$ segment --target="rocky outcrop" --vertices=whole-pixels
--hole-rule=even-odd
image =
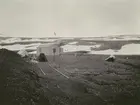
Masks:
[[[30,64],[25,61],[24,60],[21,56],[14,52],[6,50],[7,49],[1,49],[0,52],[0,94],[0,104],[3,105],[49,105],[49,102],[47,98],[45,96],[44,98],[44,93],[42,89],[41,91],[41,86],[39,81],[39,77],[36,72],[37,69]]]

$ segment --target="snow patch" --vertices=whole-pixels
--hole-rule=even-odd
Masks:
[[[38,52],[36,51],[31,51],[33,52],[29,52],[29,54],[36,54]]]
[[[71,42],[67,44],[72,45],[79,43],[77,42]]]
[[[92,50],[94,51],[89,52],[89,54],[100,54],[106,55],[110,54],[108,55],[113,54],[115,54],[115,51],[111,49],[107,49],[109,50],[104,50],[96,51]]]
[[[122,46],[122,48],[117,52],[120,54],[129,55],[133,54],[134,55],[139,55],[140,53],[140,44],[129,44]]]
[[[75,38],[67,37],[64,37],[62,38],[59,39],[73,39]]]

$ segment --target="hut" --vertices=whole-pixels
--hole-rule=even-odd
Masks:
[[[37,49],[37,56],[38,56],[42,53],[44,53],[46,55],[55,55],[53,54],[57,55],[61,54],[63,51],[62,47],[61,49],[59,45],[60,44],[49,43],[51,44],[46,44],[38,46]]]

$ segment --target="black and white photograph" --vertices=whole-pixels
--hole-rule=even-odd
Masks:
[[[0,105],[140,105],[140,0],[0,0]]]

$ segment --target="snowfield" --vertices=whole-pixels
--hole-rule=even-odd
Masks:
[[[9,39],[1,40],[0,43],[10,43],[21,42],[22,41],[21,38],[7,38]]]
[[[117,55],[140,55],[140,44],[127,44],[123,46],[122,47],[120,50],[116,50],[110,49],[97,51],[93,50],[90,49],[93,48],[98,48],[102,45],[80,45],[68,44],[60,47],[64,49],[63,50],[64,53],[69,52],[84,51],[88,51],[89,53],[87,54],[95,54],[108,55],[112,55],[110,54]],[[23,45],[17,44],[4,46],[0,46],[0,49],[5,48],[9,50],[16,51],[23,50],[21,49],[28,50],[35,50],[31,52],[28,53],[31,54],[36,54],[36,50],[39,45],[41,45],[41,43],[36,43],[34,44]]]
[[[77,39],[71,38],[17,38],[13,37],[13,38],[0,39],[0,49],[5,48],[9,50],[15,51],[19,51],[23,49],[26,50],[30,51],[32,50],[34,52],[28,52],[31,54],[36,54],[36,51],[37,47],[45,42],[52,43],[61,43],[61,40],[63,43],[63,39],[67,42],[68,39],[68,43],[60,48],[63,48],[63,52],[71,52],[84,51],[88,51],[88,54],[95,54],[108,55],[112,54],[117,55],[140,55],[140,43],[139,45],[140,40],[140,36],[117,36],[115,37],[105,37],[85,38]],[[110,44],[109,41],[113,41],[114,45]],[[107,50],[100,50],[97,48],[99,48],[103,49],[100,47],[104,47],[102,48]],[[94,42],[94,40],[100,40],[100,42]],[[130,41],[128,45],[128,41],[130,40],[134,40],[132,41]],[[116,48],[120,50],[112,50]],[[85,40],[92,40],[92,42],[88,41]],[[123,43],[118,42],[116,41],[122,41]],[[32,42],[30,44],[26,42]],[[5,43],[7,45],[2,45]],[[72,41],[70,42],[69,41],[70,39]],[[26,43],[21,43],[21,44],[19,43],[24,42]],[[103,46],[101,45],[106,44]],[[135,39],[137,41],[134,41]],[[96,48],[96,51],[95,49],[93,48]],[[82,40],[84,41],[79,41]],[[89,43],[88,45],[86,44]],[[19,42],[17,43],[15,42]],[[109,42],[106,42],[107,41]],[[98,49],[98,52],[97,50]]]
[[[89,41],[96,40],[109,41],[123,41],[136,40],[140,40],[140,37],[136,36],[122,36],[120,37],[111,37],[113,38],[107,37],[102,37],[88,38],[83,38],[80,40],[84,40],[87,41],[85,40]]]
[[[37,51],[31,51],[33,52],[29,52],[29,54],[37,54]]]
[[[71,42],[67,44],[72,45],[79,43],[77,42]]]
[[[36,43],[34,44],[29,44],[25,45],[17,44],[4,46],[0,46],[0,49],[5,48],[12,51],[18,51],[22,49],[29,50],[36,50],[36,48],[42,43]]]
[[[116,51],[111,49],[98,51],[92,51],[88,53],[90,54],[96,54],[109,55],[107,54],[111,55],[109,54],[120,55],[140,55],[140,44],[129,44],[122,46],[122,48],[121,49]]]
[[[64,37],[60,39],[71,39],[71,40],[75,38],[68,37]]]
[[[87,54],[95,54],[108,55],[112,55],[110,54],[117,55],[140,55],[140,44],[127,44],[123,46],[122,46],[120,50],[115,50],[111,49],[103,50],[98,51],[94,50],[91,51],[91,48],[98,48],[102,45],[73,45],[77,42],[74,42],[70,43],[61,47],[62,49],[63,47],[63,51],[66,52],[71,52],[82,51],[86,51],[90,52]]]
[[[70,52],[83,51],[91,51],[91,48],[98,48],[102,45],[65,45],[60,47],[63,48],[63,52]]]
[[[115,51],[111,49],[106,50],[94,51],[94,50],[89,52],[89,54],[98,54],[106,55],[110,54],[108,55],[113,54],[115,54]]]
[[[56,39],[50,39],[46,38],[42,39],[38,38],[26,39],[22,40],[21,38],[7,38],[9,39],[2,40],[1,39],[0,44],[5,44],[9,43],[10,45],[10,43],[23,42],[33,42],[37,41],[40,42],[38,41],[42,42],[40,41],[47,42],[53,42],[58,40]]]

